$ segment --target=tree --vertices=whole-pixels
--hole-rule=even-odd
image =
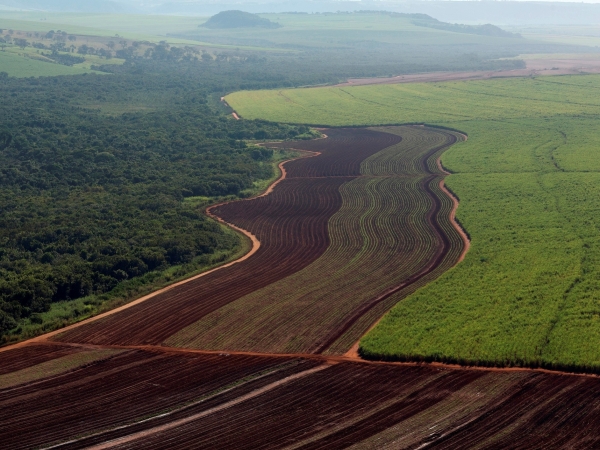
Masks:
[[[20,38],[16,38],[15,40],[14,38],[14,43],[23,50],[23,49],[29,45],[29,43],[26,39]]]
[[[16,321],[10,316],[3,311],[0,310],[0,333],[3,333],[12,329],[16,327],[17,325]]]
[[[126,40],[122,40],[118,43],[122,46],[122,49],[125,49],[126,45],[127,47],[128,42]]]
[[[110,41],[105,45],[112,50],[115,46],[115,42],[114,41]]]
[[[4,130],[0,132],[0,150],[4,150],[5,149],[11,144],[12,140],[12,136],[8,131]],[[5,72],[0,72],[0,79],[7,79],[9,75]]]
[[[77,40],[76,36],[72,35],[69,35],[68,38],[68,40],[73,42]]]
[[[53,52],[54,53],[65,50],[65,43],[63,42],[58,42],[56,43],[51,45],[51,48]]]

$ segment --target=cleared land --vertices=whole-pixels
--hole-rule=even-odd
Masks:
[[[599,419],[600,384],[597,378],[527,372],[496,372],[349,362],[321,357],[302,358],[182,353],[166,349],[152,351],[124,350],[109,357],[38,380],[0,389],[0,439],[5,449],[21,449],[54,445],[62,449],[91,448],[166,448],[205,448],[240,449],[274,448],[323,449],[414,448],[425,445],[435,448],[467,448],[476,444],[484,448],[591,448],[600,444]],[[15,359],[26,352],[44,352],[42,345],[5,354]],[[1,359],[0,370],[6,370]]]
[[[0,72],[6,72],[10,76],[18,77],[39,76],[77,75],[91,72],[90,70],[77,67],[72,67],[40,61],[30,58],[22,56],[16,53],[0,52]]]
[[[460,236],[449,219],[452,202],[438,187],[444,175],[435,163],[440,154],[458,139],[453,133],[419,127],[397,127],[378,130],[402,136],[402,141],[367,158],[360,165],[361,176],[340,186],[342,206],[329,220],[328,229],[331,242],[324,254],[304,269],[241,298],[215,311],[166,340],[166,345],[205,349],[287,353],[345,353],[364,333],[367,329],[393,305],[389,300],[393,293],[406,295],[455,264],[464,247]],[[355,173],[358,166],[351,158],[361,156],[347,152],[348,165],[336,163],[319,166],[333,157],[328,139],[314,142],[300,142],[291,144],[297,148],[322,152],[322,156],[298,161],[296,169],[302,164],[306,172],[317,177],[329,176],[336,177],[341,173]],[[299,173],[295,170],[289,170],[288,177]],[[336,130],[326,130],[327,134],[335,134]]]
[[[392,77],[358,78],[352,78],[343,83],[336,85],[336,87],[408,83],[457,81],[462,80],[480,80],[498,78],[531,77],[542,76],[551,76],[581,74],[595,74],[600,73],[600,54],[541,54],[539,55],[521,55],[517,58],[525,62],[526,68],[521,69],[486,71],[478,71],[462,72],[458,71],[400,75]]]
[[[411,122],[434,123],[467,132],[470,140],[445,152],[441,162],[451,173],[446,182],[461,202],[457,217],[472,237],[472,246],[463,263],[397,305],[361,343],[361,354],[373,358],[458,362],[467,364],[536,366],[593,372],[600,368],[600,327],[598,319],[600,265],[598,251],[600,164],[598,159],[600,116],[598,75],[501,80],[246,92],[229,95],[226,100],[243,116],[269,118],[292,122],[342,125]]]
[[[342,206],[342,197],[339,191],[340,186],[360,175],[360,163],[366,158],[399,142],[401,138],[395,135],[371,130],[340,129],[330,131],[328,139],[314,141],[305,148],[323,150],[321,155],[289,162],[286,166],[287,176],[269,195],[250,200],[235,202],[213,208],[211,212],[224,220],[250,232],[262,243],[253,258],[177,287],[125,310],[64,333],[56,338],[64,342],[137,345],[146,344],[159,344],[175,333],[231,302],[301,270],[319,258],[330,244],[328,221]]]
[[[441,248],[438,238],[455,234],[440,270],[459,257],[462,240],[448,219],[454,202],[438,187],[443,173],[436,160],[457,135],[419,127],[394,127],[385,131],[341,129],[326,130],[330,138],[310,142],[305,146],[322,154],[288,163],[288,176],[268,196],[218,206],[213,212],[262,238],[260,250],[277,248],[261,260],[258,253],[242,263],[213,273],[223,277],[219,282],[206,277],[171,290],[157,301],[152,300],[63,334],[62,340],[115,343],[101,347],[43,341],[0,352],[0,441],[6,449],[41,447],[74,448],[175,448],[327,448],[463,448],[478,445],[485,448],[593,447],[600,444],[599,421],[600,383],[597,377],[554,374],[522,370],[483,370],[362,362],[338,356],[232,354],[169,348],[164,346],[128,346],[122,344],[160,342],[164,330],[174,330],[243,291],[247,284],[269,282],[231,271],[253,261],[272,264],[270,271],[284,278],[285,269],[300,274],[330,255],[343,235],[354,255],[336,253],[347,265],[331,258],[329,265],[348,275],[356,292],[375,290],[374,278],[394,286],[399,269],[418,274],[424,263],[405,268],[398,254],[436,256],[429,250]],[[298,248],[323,249],[318,259],[310,260]],[[370,324],[377,319],[359,308],[350,311]],[[536,147],[541,162],[564,161],[557,152],[554,159]],[[302,325],[308,331],[326,317],[324,313]],[[351,339],[333,340],[333,351],[346,348]],[[334,273],[326,290],[346,280]],[[340,306],[322,297],[315,298],[335,310]],[[407,293],[401,290],[385,300],[392,302]],[[343,323],[336,323],[338,336],[346,336]],[[261,265],[244,268],[261,276]],[[315,205],[328,204],[336,197],[335,208],[320,208]],[[397,233],[402,238],[400,248],[391,235]],[[383,203],[394,205],[395,214],[383,207]],[[384,271],[386,257],[390,263],[390,274]],[[462,164],[474,164],[465,153]],[[507,165],[521,163],[518,159],[505,161]],[[352,289],[345,289],[346,297],[353,297]],[[348,258],[362,263],[354,268]],[[455,148],[466,148],[472,139]],[[463,264],[448,273],[456,274]]]

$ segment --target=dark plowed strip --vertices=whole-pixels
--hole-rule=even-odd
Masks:
[[[537,375],[522,385],[517,387],[498,405],[486,410],[467,425],[442,436],[430,444],[432,448],[441,448],[445,449],[466,448],[473,443],[482,443],[481,448],[492,449],[518,448],[522,449],[573,448],[596,448],[600,440],[598,425],[600,418],[600,383],[594,379],[587,380],[555,375]],[[590,445],[593,441],[597,445]]]
[[[396,135],[361,128],[355,129],[350,128],[346,129],[330,129],[326,130],[328,138],[316,140],[287,143],[269,144],[269,147],[278,148],[292,148],[322,153],[319,157],[296,160],[286,164],[287,176],[291,178],[300,177],[354,176],[360,176],[360,166],[363,160],[384,149],[400,142],[402,138]]]
[[[67,450],[82,449],[142,432],[147,432],[147,430],[198,414],[235,400],[254,391],[298,373],[308,370],[320,365],[320,361],[302,360],[298,360],[288,363],[284,363],[282,367],[235,386],[205,400],[174,411],[167,415],[150,420],[132,424],[131,426],[123,427],[108,431],[94,434],[60,446],[60,450]]]
[[[155,354],[148,352],[132,351],[81,370],[28,387],[4,392],[0,391],[0,440],[3,449],[30,448],[75,437],[79,434],[102,430],[182,405],[251,375],[287,363],[281,359],[244,356],[182,355]]]
[[[156,449],[163,448],[167,442],[170,449],[196,448],[247,449],[281,448],[299,442],[335,426],[349,426],[344,431],[352,437],[338,446],[340,435],[334,433],[331,440],[318,448],[341,448],[351,442],[357,442],[387,427],[427,409],[478,378],[483,374],[472,372],[450,372],[441,375],[432,369],[393,367],[379,367],[351,364],[340,364],[277,388],[258,397],[190,423],[170,430],[159,432],[115,448],[133,448]],[[386,420],[388,413],[394,416]]]
[[[268,196],[246,201],[241,201],[215,208],[213,212],[228,221],[249,231],[259,239],[261,245],[257,253],[247,260],[185,284],[123,311],[72,330],[57,337],[57,341],[125,345],[158,344],[176,332],[226,304],[302,269],[319,257],[326,249],[329,244],[327,229],[328,219],[341,207],[341,196],[338,189],[348,178],[334,178],[330,179],[305,180],[301,179],[285,180]]]
[[[20,370],[74,353],[81,351],[76,348],[58,345],[30,345],[23,347],[0,352],[0,375],[2,375]]]

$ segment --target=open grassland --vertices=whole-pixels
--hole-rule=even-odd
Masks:
[[[23,375],[22,381],[9,387],[0,386],[0,440],[4,449],[46,448],[53,445],[60,449],[101,448],[164,448],[167,441],[169,448],[287,449],[401,449],[425,446],[444,449],[481,447],[486,448],[594,448],[600,443],[599,420],[600,383],[597,378],[527,372],[442,369],[438,368],[350,362],[322,357],[301,358],[187,353],[164,348],[151,350],[94,350],[46,344],[28,346],[3,352],[0,362],[1,377]],[[41,376],[37,376],[49,363],[57,365],[66,355],[79,358],[78,363]],[[14,365],[17,360],[29,360],[29,367]]]
[[[167,40],[171,44],[177,44],[200,45],[217,48],[235,48],[259,50],[271,50],[262,46],[250,47],[242,45],[226,45],[215,43],[200,42],[195,39],[187,39],[183,37],[173,37],[172,34],[180,35],[187,32],[197,31],[199,24],[205,22],[206,18],[191,16],[165,16],[122,14],[93,14],[38,12],[22,12],[0,11],[0,28],[6,29],[21,30],[29,32],[47,32],[51,30],[60,30],[80,36],[103,37],[117,39],[121,38],[158,43],[163,40]]]
[[[473,364],[539,366],[573,370],[596,371],[600,368],[600,352],[598,226],[600,167],[600,104],[595,93],[600,91],[600,76],[571,76],[550,78],[343,88],[302,89],[290,91],[241,92],[228,97],[228,102],[243,115],[297,122],[341,125],[428,122],[468,132],[470,140],[455,146],[441,157],[444,166],[453,173],[446,182],[462,201],[457,216],[472,237],[472,247],[464,262],[412,296],[399,303],[361,343],[361,353],[369,358],[432,360]],[[245,101],[253,97],[255,107]]]
[[[45,76],[74,75],[92,72],[88,68],[82,67],[73,67],[37,60],[27,56],[19,52],[0,52],[0,72],[6,72],[9,76],[16,77]]]
[[[261,14],[261,16],[281,25],[281,28],[267,29],[255,28],[221,29],[196,28],[195,30],[184,29],[176,33],[181,36],[193,36],[201,40],[213,42],[263,42],[265,46],[329,48],[334,45],[338,48],[345,48],[358,44],[364,48],[365,41],[376,47],[382,45],[429,46],[442,44],[447,46],[456,45],[519,45],[524,40],[517,38],[502,38],[454,32],[414,25],[412,18],[395,16],[388,14],[362,12],[351,14]],[[204,23],[203,18],[198,23]]]
[[[241,298],[215,311],[168,339],[166,345],[207,349],[294,353],[322,352],[329,349],[329,353],[345,353],[377,318],[393,305],[388,301],[391,294],[412,289],[415,284],[434,277],[455,263],[463,248],[463,242],[449,220],[452,201],[438,189],[443,176],[436,164],[439,154],[458,139],[453,134],[419,127],[380,128],[380,131],[399,135],[403,140],[369,157],[360,164],[360,176],[340,186],[342,206],[328,223],[330,245],[322,256],[304,269]],[[298,148],[323,152],[325,157],[331,147],[351,135],[345,131],[328,130],[329,139],[313,142],[299,142],[291,144]],[[301,163],[318,162],[317,157]],[[290,169],[290,177],[296,172]]]
[[[277,121],[335,126],[354,126],[413,123],[457,123],[477,119],[539,118],[560,115],[597,115],[600,108],[600,95],[592,95],[600,92],[600,76],[588,76],[505,79],[463,82],[398,84],[355,87],[333,87],[253,91],[240,91],[227,96],[226,100],[242,117],[252,119],[259,118]]]

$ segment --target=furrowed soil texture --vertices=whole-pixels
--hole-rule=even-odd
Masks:
[[[600,382],[594,377],[515,371],[457,370],[428,366],[400,366],[391,364],[346,362],[341,359],[321,357],[304,358],[217,354],[200,354],[157,348],[152,350],[112,350],[112,354],[40,379],[0,388],[0,441],[4,449],[50,448],[67,449],[183,448],[230,449],[352,449],[465,448],[593,448],[600,444],[599,420]],[[7,352],[16,358],[25,351],[32,353],[60,352],[61,346],[43,344]],[[98,351],[79,348],[81,354]],[[8,371],[1,360],[0,370]],[[37,372],[35,364],[27,370]]]
[[[339,160],[326,165],[318,165],[319,158],[301,160],[287,175],[293,179],[302,164],[302,171],[314,177],[337,177],[360,171],[360,176],[340,186],[342,206],[329,220],[330,245],[322,256],[304,269],[241,298],[215,311],[166,340],[168,346],[221,350],[238,350],[268,353],[345,353],[371,325],[394,304],[389,302],[394,292],[393,302],[435,277],[456,263],[464,244],[449,218],[453,202],[439,187],[443,174],[436,163],[437,158],[447,147],[462,138],[448,132],[417,127],[398,127],[378,130],[403,137],[402,141],[363,160],[359,168],[359,155],[343,163]],[[292,144],[299,149],[323,151],[323,162],[336,155],[327,149],[328,140]]]
[[[442,157],[443,166],[452,173],[445,181],[460,200],[457,218],[471,236],[471,247],[463,263],[398,304],[361,343],[361,354],[372,359],[435,361],[492,366],[529,366],[588,372],[600,370],[600,241],[600,139],[600,75],[582,75],[538,78],[354,87],[332,87],[275,91],[239,92],[225,98],[241,116],[268,119],[275,114],[279,121],[328,125],[366,125],[423,122],[460,130],[470,136],[467,142],[446,151]]]
[[[364,129],[337,129],[328,131],[329,138],[308,143],[305,148],[321,154],[289,162],[285,165],[286,177],[268,195],[249,200],[233,202],[212,208],[211,213],[236,226],[248,231],[260,241],[260,248],[251,258],[184,284],[117,313],[63,333],[56,339],[65,342],[130,345],[160,344],[169,337],[229,303],[302,270],[320,257],[330,244],[328,221],[342,206],[341,186],[361,175],[361,161],[402,141],[399,135]]]
[[[44,448],[76,449],[141,448],[271,449],[402,448],[578,448],[599,446],[600,384],[598,377],[555,374],[523,370],[483,370],[370,362],[334,355],[345,351],[391,304],[437,276],[461,258],[465,242],[450,219],[455,203],[442,188],[444,172],[438,160],[441,153],[460,138],[459,134],[419,127],[392,127],[384,129],[327,129],[329,138],[296,145],[313,152],[311,157],[287,163],[287,176],[267,196],[213,207],[212,213],[260,238],[260,247],[250,258],[174,288],[120,312],[67,331],[55,342],[43,338],[0,351],[0,442],[5,449]],[[211,332],[200,333],[200,326],[214,311],[234,311],[243,301],[249,314],[232,323],[227,335],[231,346],[247,346],[245,321],[257,325],[263,315],[273,322],[251,335],[269,348],[322,352],[326,355],[244,353],[173,348],[166,346],[175,338],[197,347]],[[302,315],[303,308],[312,309],[312,315]],[[279,330],[290,327],[288,335]]]

